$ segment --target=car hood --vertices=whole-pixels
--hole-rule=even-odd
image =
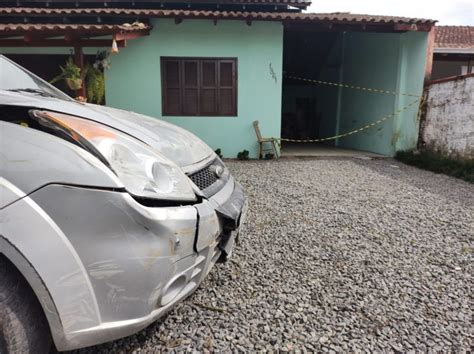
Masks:
[[[204,160],[214,153],[211,148],[194,135],[184,129],[167,122],[136,113],[98,105],[81,103],[73,100],[69,101],[51,97],[45,97],[33,94],[13,92],[0,90],[0,105],[8,105],[29,107],[60,112],[77,116],[98,122],[112,127],[138,139],[151,146],[164,156],[181,167],[189,166]]]

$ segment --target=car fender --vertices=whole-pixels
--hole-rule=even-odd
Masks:
[[[20,197],[17,201],[0,210],[0,253],[4,254],[18,269],[29,283],[42,306],[50,327],[56,346],[60,349],[65,339],[65,333],[73,332],[100,323],[100,314],[90,280],[76,252],[65,235],[52,219],[45,213],[43,209],[28,196],[21,197],[21,191],[6,187],[3,183],[2,191],[10,190],[6,193],[15,193]],[[68,342],[72,339],[67,338]]]
[[[30,197],[34,192],[52,184],[59,184],[111,190],[122,190],[123,186],[110,169],[90,153],[72,144],[49,134],[11,123],[0,122],[1,137],[0,142],[0,227],[0,253],[9,259],[23,275],[37,296],[46,316],[56,345],[59,350],[74,342],[74,338],[67,338],[68,334],[101,324],[101,320],[97,302],[89,277],[76,251],[64,233],[54,220]]]

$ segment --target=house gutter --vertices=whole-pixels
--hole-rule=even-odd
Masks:
[[[474,54],[474,48],[435,48],[434,51],[434,53],[441,54]]]

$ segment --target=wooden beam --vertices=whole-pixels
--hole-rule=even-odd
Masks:
[[[23,36],[23,40],[27,43],[29,43],[35,40],[35,37],[31,34],[26,34]],[[36,39],[38,39],[37,37]]]
[[[26,42],[21,39],[0,39],[0,47],[73,47],[73,43],[66,41],[63,39],[54,39],[36,40],[32,42]],[[83,40],[79,40],[75,43],[83,47],[110,47],[113,40],[107,39],[85,39]],[[117,42],[117,45],[120,49],[126,46],[126,40],[122,40]]]
[[[64,39],[66,42],[70,42],[77,41],[81,38],[79,38],[71,33],[67,33],[64,35]]]
[[[116,41],[129,40],[139,38],[144,36],[148,36],[150,34],[149,31],[143,31],[141,32],[136,32],[124,33],[120,33],[114,34],[114,38]]]
[[[290,23],[285,26],[285,30],[291,32],[309,32],[307,33],[316,32],[364,32],[387,33],[393,33],[394,31],[392,25],[381,26],[369,24],[365,24],[365,28],[360,24],[347,24],[329,23],[312,24],[304,23],[294,24]]]
[[[23,35],[23,40],[28,43],[32,43],[33,42],[47,39],[48,38],[61,36],[57,34],[48,34],[34,33],[36,34],[31,33],[27,33]]]
[[[394,31],[401,32],[414,31],[425,32],[429,32],[433,26],[430,24],[422,24],[424,23],[418,24],[413,23],[411,24],[395,24],[394,27]]]
[[[408,31],[417,31],[418,29],[417,24],[400,24],[398,23],[394,25],[394,31],[403,31],[401,32]]]
[[[387,24],[369,23],[371,22],[362,23],[327,22],[313,23],[304,22],[298,23],[284,22],[286,32],[287,31],[320,32],[363,32],[392,33],[412,31],[429,32],[432,26],[431,24]]]

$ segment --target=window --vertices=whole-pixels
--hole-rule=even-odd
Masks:
[[[176,58],[162,57],[161,61],[162,81],[162,104],[164,116],[237,116],[237,60],[233,58]]]
[[[465,75],[469,74],[474,73],[474,66],[471,66],[471,67],[468,65],[465,65],[461,66],[461,75]]]

